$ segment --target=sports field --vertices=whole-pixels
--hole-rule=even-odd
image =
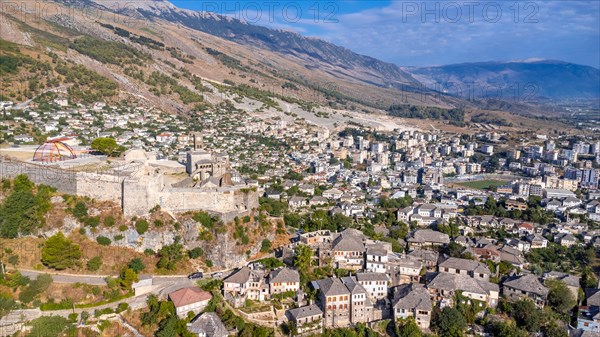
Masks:
[[[486,190],[490,190],[495,188],[499,186],[505,185],[507,183],[506,181],[498,180],[476,180],[478,181],[473,181],[457,182],[454,184],[470,188]]]

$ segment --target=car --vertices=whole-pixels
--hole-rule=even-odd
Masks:
[[[220,279],[223,275],[223,273],[221,272],[216,272],[211,275],[213,277],[211,278]]]
[[[192,280],[199,279],[203,278],[203,273],[201,272],[195,272],[193,273],[188,276],[188,279]]]

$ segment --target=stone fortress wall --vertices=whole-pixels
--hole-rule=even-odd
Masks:
[[[148,214],[151,209],[159,204],[164,211],[179,212],[203,210],[226,215],[241,214],[258,207],[258,190],[247,188],[243,185],[221,187],[212,189],[182,188],[164,186],[162,174],[150,174],[137,172],[97,173],[80,172],[43,165],[13,160],[0,156],[0,178],[13,178],[20,174],[24,174],[37,184],[45,184],[56,188],[59,192],[81,196],[86,196],[94,199],[112,201],[120,204],[125,216],[143,215]]]

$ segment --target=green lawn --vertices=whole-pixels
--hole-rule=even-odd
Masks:
[[[506,181],[498,180],[479,180],[475,181],[470,181],[455,183],[458,185],[470,188],[490,190],[495,188],[499,186],[505,185],[507,183]]]

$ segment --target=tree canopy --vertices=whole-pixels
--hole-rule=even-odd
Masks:
[[[65,237],[62,232],[59,232],[46,241],[42,250],[42,263],[47,266],[54,269],[61,270],[74,267],[79,265],[82,253],[79,245],[73,243]]]

